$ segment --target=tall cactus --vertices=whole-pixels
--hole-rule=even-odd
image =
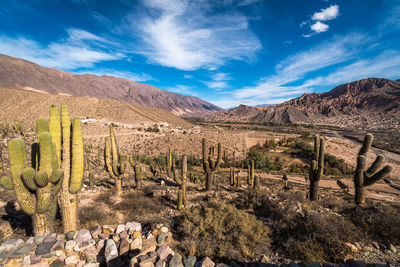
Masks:
[[[94,174],[92,168],[92,162],[89,155],[92,150],[92,146],[91,145],[88,145],[84,146],[86,162],[88,173],[89,187],[92,188],[94,187]]]
[[[2,154],[2,149],[0,146],[0,176],[4,171],[4,166]]]
[[[183,193],[182,189],[179,189],[178,191],[177,204],[177,208],[178,210],[182,210],[183,208]]]
[[[119,147],[118,149],[113,127],[114,126],[110,125],[110,137],[105,137],[105,162],[106,168],[109,174],[115,181],[115,188],[117,196],[122,194],[122,177],[125,172],[126,168],[126,161],[127,159],[125,155],[119,153]]]
[[[393,169],[393,167],[389,165],[384,166],[386,167],[381,168],[382,164],[385,160],[385,157],[381,154],[377,156],[375,160],[367,170],[366,156],[372,144],[374,135],[370,134],[365,135],[363,144],[358,154],[356,171],[354,176],[355,194],[355,203],[358,205],[365,203],[365,187],[373,184],[390,174]]]
[[[181,161],[181,174],[179,178],[178,174],[179,175],[177,171],[174,171],[174,176],[176,181],[180,181],[181,182],[177,184],[179,184],[183,194],[182,199],[183,197],[183,204],[186,204],[186,193],[187,175],[187,156],[185,155],[183,155]]]
[[[166,153],[166,167],[167,175],[168,177],[172,177],[174,174],[174,159],[172,155],[171,148],[169,147],[167,152]]]
[[[82,129],[81,120],[77,117],[74,118],[71,123],[68,106],[65,104],[61,104],[61,119],[57,105],[52,105],[50,109],[49,130],[51,134],[53,142],[55,145],[58,165],[64,170],[64,177],[61,190],[58,199],[62,217],[63,231],[68,232],[72,230],[77,231],[77,194],[81,188],[84,168],[84,153]]]
[[[251,160],[250,165],[248,165],[248,171],[247,182],[249,186],[253,186],[254,184],[254,177],[255,173],[254,168],[254,160]]]
[[[220,163],[222,150],[221,152],[221,145],[222,144],[218,143],[218,149],[217,158],[215,162],[214,155],[214,147],[212,146],[208,149],[205,138],[202,138],[202,143],[203,169],[206,175],[206,191],[210,191],[212,189],[214,178],[214,173],[218,170]],[[208,154],[207,150],[209,150]]]
[[[40,160],[38,166],[38,171],[28,166],[25,148],[25,143],[23,139],[17,139],[11,140],[8,144],[10,166],[12,177],[4,176],[0,178],[0,186],[6,189],[14,190],[18,203],[23,211],[32,216],[34,231],[34,235],[46,235],[52,232],[53,221],[55,217],[56,207],[56,198],[61,186],[63,179],[63,170],[58,168],[58,164],[55,145],[52,142],[52,136],[48,133],[40,133],[39,138]]]
[[[231,167],[230,170],[230,186],[234,186],[235,184],[235,171],[233,167]]]
[[[324,139],[322,138],[318,135],[315,136],[314,145],[314,151],[312,154],[312,158],[310,163],[309,178],[310,183],[309,196],[310,200],[313,201],[318,200],[319,182],[321,179],[323,174],[324,164]]]
[[[142,180],[141,167],[139,164],[135,166],[135,176],[136,188],[140,190],[142,187]]]

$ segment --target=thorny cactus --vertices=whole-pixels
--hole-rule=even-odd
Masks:
[[[315,136],[314,145],[314,151],[312,154],[312,158],[310,163],[309,178],[310,183],[309,196],[310,200],[313,201],[318,200],[319,182],[321,179],[323,174],[324,166],[324,139],[322,138],[318,135]]]
[[[230,186],[234,186],[235,184],[235,170],[232,166],[230,169]]]
[[[142,180],[141,167],[138,163],[138,165],[136,165],[134,169],[135,171],[135,176],[136,188],[140,190],[142,187]]]
[[[206,190],[209,191],[212,189],[214,178],[214,173],[218,170],[220,163],[222,150],[221,152],[221,145],[219,142],[218,145],[217,158],[215,162],[214,155],[214,147],[212,146],[208,149],[205,138],[203,138],[202,141],[202,152],[203,160],[202,158],[203,164],[203,169],[206,175]],[[208,152],[207,154],[207,150],[209,150]]]
[[[254,160],[251,160],[250,165],[248,165],[248,169],[247,184],[251,186],[255,185],[254,184],[254,177],[255,173],[254,168]]]
[[[4,165],[2,155],[2,149],[0,146],[0,175],[3,173],[4,169]]]
[[[355,194],[355,203],[358,205],[365,203],[365,187],[371,185],[375,183],[379,180],[384,178],[392,172],[393,166],[387,165],[381,169],[382,164],[385,160],[385,157],[381,154],[377,156],[375,160],[367,170],[366,156],[372,144],[373,140],[373,134],[367,134],[364,139],[363,144],[358,154],[356,171],[354,176]]]
[[[50,108],[49,130],[54,144],[55,144],[58,166],[64,170],[64,177],[61,190],[58,199],[61,211],[63,227],[64,233],[72,230],[77,231],[77,194],[81,187],[83,175],[84,163],[84,154],[82,128],[81,122],[79,118],[75,117],[71,123],[68,107],[66,104],[61,104],[61,117],[57,106],[53,105]],[[43,122],[42,125],[38,125],[38,130],[43,127]]]
[[[178,210],[182,210],[183,208],[183,190],[181,189],[178,190],[177,204],[177,208]]]
[[[185,155],[183,155],[181,161],[181,175],[179,176],[178,170],[174,170],[174,177],[183,193],[183,204],[187,203],[186,202],[186,192],[187,174],[187,156]]]
[[[16,198],[22,210],[32,216],[34,231],[34,235],[43,236],[52,232],[52,223],[55,218],[57,206],[56,198],[62,184],[63,178],[63,170],[59,168],[57,159],[55,146],[52,142],[52,137],[48,132],[39,133],[39,139],[40,159],[39,163],[34,163],[38,165],[38,171],[28,166],[25,148],[25,143],[23,139],[16,139],[12,140],[8,143],[8,147],[10,166],[12,177],[4,176],[0,178],[0,185],[4,188],[10,190],[14,190]]]
[[[257,190],[261,189],[260,188],[260,180],[259,180],[260,178],[257,174],[254,178],[253,188]]]
[[[86,145],[84,148],[85,151],[86,163],[87,168],[88,172],[89,187],[92,188],[94,187],[94,174],[91,166],[92,164],[92,160],[91,162],[90,157],[89,155],[92,150],[92,146],[90,145]]]
[[[122,177],[125,172],[126,168],[126,156],[119,153],[119,148],[118,148],[114,132],[113,126],[110,124],[110,137],[105,137],[105,163],[107,171],[111,177],[115,179],[115,188],[117,196],[122,194]]]
[[[172,177],[174,174],[174,169],[175,161],[172,155],[171,148],[169,147],[167,152],[166,153],[166,169],[167,175],[168,177]]]

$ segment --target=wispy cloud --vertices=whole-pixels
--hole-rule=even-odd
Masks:
[[[313,14],[311,19],[313,20],[320,21],[325,21],[332,20],[338,17],[339,15],[339,6],[337,5],[331,5],[330,7],[323,9],[322,9],[318,12],[316,12]]]
[[[0,53],[6,54],[14,57],[18,57],[26,59],[47,67],[53,67],[70,70],[85,67],[93,67],[94,63],[104,61],[120,59],[124,57],[124,55],[120,53],[116,53],[105,49],[103,43],[107,41],[100,37],[83,30],[77,29],[67,29],[68,36],[65,40],[61,40],[57,42],[52,42],[47,45],[43,45],[33,40],[22,37],[16,37],[0,36]]]
[[[185,74],[184,75],[184,79],[192,79],[193,77],[193,75]]]
[[[312,91],[311,87],[303,85],[294,85],[294,83],[299,83],[308,75],[319,70],[352,60],[359,53],[361,48],[370,40],[367,35],[354,33],[343,36],[338,36],[329,41],[318,44],[311,49],[294,54],[288,57],[275,66],[275,74],[260,79],[255,85],[233,90],[227,102],[215,101],[213,102],[223,107],[230,107],[235,103],[241,103],[250,105],[279,103],[297,96]]]
[[[198,95],[193,91],[194,88],[190,86],[186,85],[179,85],[179,84],[172,87],[163,88],[163,89],[180,94],[196,96]]]
[[[246,17],[237,11],[227,11],[223,14],[214,13],[215,6],[209,3],[183,0],[174,1],[170,0],[150,0],[142,2],[152,15],[140,18],[133,16],[128,20],[133,31],[139,35],[144,44],[143,49],[138,52],[148,58],[150,62],[183,70],[195,70],[201,68],[214,69],[230,60],[247,60],[252,58],[261,47],[259,40],[250,30]]]
[[[215,89],[219,90],[224,89],[229,87],[228,81],[231,80],[232,80],[229,73],[224,73],[220,72],[222,73],[216,73],[211,76],[212,81],[204,81],[203,83],[207,85],[208,88]]]

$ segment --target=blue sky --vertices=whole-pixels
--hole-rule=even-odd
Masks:
[[[166,90],[200,97],[224,108],[245,104],[252,105],[271,103],[279,103],[306,93],[327,91],[340,84],[368,77],[400,78],[400,1],[392,0],[196,0],[146,0],[140,1],[118,0],[28,0],[24,1],[8,0],[0,4],[0,53],[29,60],[47,67],[53,67],[80,74],[87,73],[118,76],[153,85]]]

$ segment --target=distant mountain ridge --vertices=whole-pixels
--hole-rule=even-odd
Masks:
[[[32,62],[4,55],[0,55],[0,86],[44,92],[52,94],[64,94],[76,96],[88,96],[103,99],[108,98],[130,103],[165,109],[179,116],[202,116],[222,109],[208,102],[196,97],[183,95],[163,90],[153,86],[139,83],[127,79],[108,76],[98,76],[90,74],[79,75],[69,72],[63,71],[53,68],[48,68],[40,66]]]
[[[225,121],[248,122],[265,123],[269,122],[280,123],[316,123],[333,122],[335,125],[335,118],[338,123],[343,121],[339,118],[346,118],[348,123],[363,121],[367,124],[377,124],[376,120],[386,121],[394,121],[395,125],[399,124],[400,106],[400,81],[393,81],[388,79],[378,78],[367,78],[338,86],[326,93],[319,93],[305,94],[298,98],[270,107],[261,107],[255,108],[247,106],[241,105],[236,108],[226,111],[219,112],[205,116],[203,120],[210,121]]]

